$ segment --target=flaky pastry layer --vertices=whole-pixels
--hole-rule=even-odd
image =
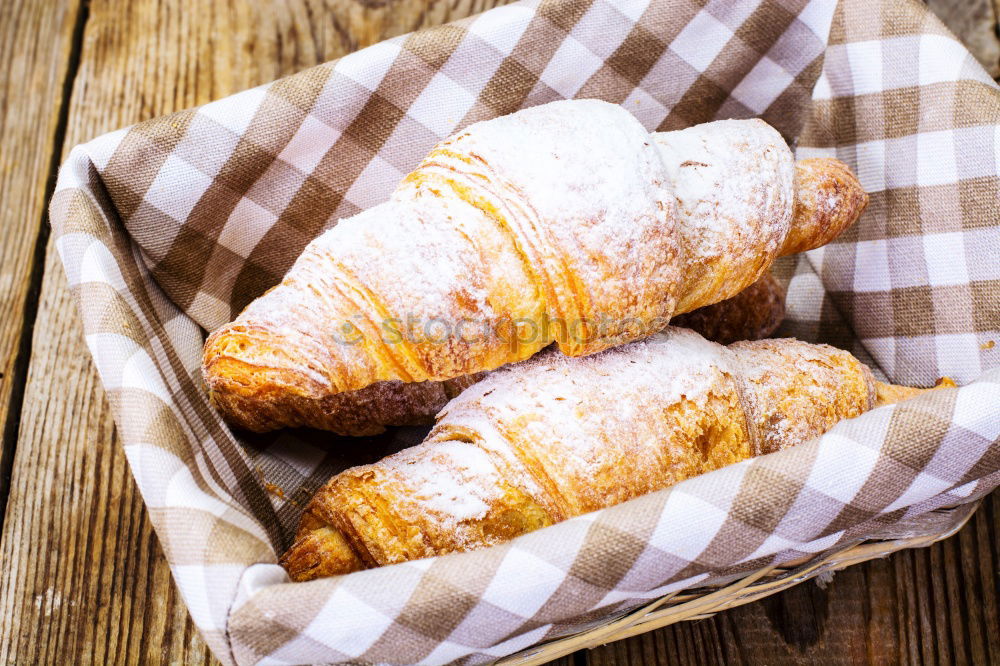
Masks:
[[[875,405],[876,389],[870,370],[847,352],[790,339],[742,342],[726,347],[708,341],[690,330],[671,327],[653,338],[581,358],[569,358],[553,350],[493,373],[449,402],[425,442],[375,463],[346,470],[329,481],[309,503],[296,541],[281,560],[293,579],[302,580],[501,543],[519,535],[594,510],[604,508],[755,455],[772,452],[817,437],[840,420],[857,416]]]

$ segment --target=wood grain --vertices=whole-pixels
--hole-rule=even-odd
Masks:
[[[72,66],[71,54],[80,11],[80,0],[69,0],[65,2],[0,2],[0,147],[0,226],[3,241],[0,245],[0,439],[0,517],[6,496],[24,380],[28,365],[29,324],[34,318],[47,227],[44,223],[47,190],[46,185],[57,157],[64,83]]]
[[[392,35],[477,12],[495,3],[482,1],[368,0],[94,0],[81,16],[77,0],[0,2],[0,109],[0,202],[0,359],[6,374],[26,329],[24,401],[10,431],[17,434],[9,501],[0,549],[0,660],[4,663],[214,663],[178,597],[126,463],[56,258],[48,247],[34,334],[23,320],[51,156],[104,131],[229,94],[337,56]],[[994,496],[960,535],[924,551],[902,553],[841,572],[824,591],[810,582],[777,596],[698,622],[681,624],[559,660],[558,664],[815,663],[1000,663],[998,589],[1000,500]],[[68,120],[65,144],[58,131],[62,82],[73,69],[73,27],[78,15],[86,18],[72,95],[62,113]],[[9,402],[11,382],[0,379],[0,417]]]
[[[78,318],[51,243],[47,252],[14,459],[7,518],[0,547],[0,661],[7,663],[213,663],[178,597],[121,450],[103,392],[82,339]],[[63,156],[73,144],[113,129],[241,90],[338,56],[350,50],[426,24],[450,20],[484,8],[484,3],[394,2],[372,7],[360,3],[336,2],[342,21],[324,3],[303,1],[248,1],[94,0],[84,30],[79,72],[73,84]],[[20,206],[34,215],[29,236],[37,234],[49,153],[34,182],[21,183],[36,207]],[[46,30],[21,23],[25,42],[45,40]],[[15,129],[27,147],[36,141],[31,127]],[[3,245],[19,231],[5,220]],[[28,272],[22,260],[13,276],[20,279]]]

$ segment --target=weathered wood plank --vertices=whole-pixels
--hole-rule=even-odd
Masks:
[[[56,155],[64,93],[63,84],[71,68],[75,33],[80,15],[81,0],[70,0],[58,3],[33,0],[0,3],[0,147],[0,239],[0,359],[0,485],[0,517],[6,499],[10,466],[28,362],[27,348],[40,281],[46,228],[43,223],[46,200],[46,183]]]
[[[76,311],[66,287],[64,274],[49,244],[19,428],[7,518],[0,547],[0,661],[7,663],[209,663],[214,661],[189,620],[173,584],[117,440],[104,395],[82,339]],[[72,145],[112,129],[213,99],[342,55],[349,50],[421,26],[459,18],[497,3],[400,1],[389,4],[314,0],[200,0],[93,0],[85,30],[79,72],[73,86],[64,154]],[[21,23],[25,44],[51,40],[48,29]],[[22,183],[41,209],[46,161],[37,180]],[[25,146],[33,145],[38,137],[23,128],[18,136]],[[14,232],[3,226],[4,248]],[[27,271],[23,266],[12,273],[19,280]],[[5,11],[16,3],[0,3]]]
[[[882,560],[870,561],[837,573],[824,590],[811,581],[757,602],[721,613],[709,619],[675,625],[585,652],[590,666],[745,664],[795,665],[814,664],[1000,664],[1000,574],[1000,493],[993,493],[965,528],[952,538],[924,549],[902,551]]]

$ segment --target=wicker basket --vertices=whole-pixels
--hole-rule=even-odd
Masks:
[[[608,618],[604,623],[582,632],[534,646],[496,662],[498,666],[533,666],[546,663],[579,650],[591,648],[630,637],[683,621],[705,619],[717,613],[761,599],[807,581],[869,560],[885,557],[900,550],[924,547],[953,536],[968,522],[982,502],[975,502],[937,510],[905,524],[893,526],[893,531],[808,558],[763,568],[721,586],[695,588],[674,592],[619,617]]]
[[[794,17],[783,0],[738,3],[551,0],[510,4],[466,22],[415,33],[225,99],[105,135],[74,149],[60,173],[51,208],[53,232],[125,450],[182,596],[205,640],[225,663],[447,663],[457,659],[532,664],[683,620],[703,618],[828,572],[904,548],[925,546],[956,531],[976,508],[972,504],[1000,485],[1000,359],[989,345],[1000,331],[995,308],[1000,277],[994,254],[1000,169],[994,152],[1000,96],[992,79],[921,5],[903,0],[808,0]],[[328,437],[292,430],[252,438],[226,429],[198,381],[204,330],[218,328],[287,270],[317,226],[385,201],[397,181],[458,125],[564,97],[596,97],[625,104],[648,129],[680,127],[719,117],[760,116],[795,141],[797,158],[839,156],[856,171],[874,198],[856,233],[789,266],[789,312],[782,335],[832,343],[881,368],[894,383],[925,386],[944,373],[962,385],[841,422],[827,436],[522,536],[508,545],[294,584],[274,561],[294,537],[302,500],[339,470],[419,442],[426,432],[403,428],[360,446],[335,446]],[[264,479],[291,495],[270,497]]]

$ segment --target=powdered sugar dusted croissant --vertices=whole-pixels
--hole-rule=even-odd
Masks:
[[[689,330],[669,327],[661,335],[583,358],[568,358],[553,351],[494,372],[450,402],[424,443],[373,464],[345,470],[327,483],[307,506],[296,542],[281,560],[294,579],[302,580],[500,543],[526,532],[642,495],[725,465],[800,443],[823,433],[840,420],[859,415],[874,406],[877,391],[870,370],[847,352],[790,339],[735,343],[727,348],[708,341]]]
[[[377,382],[363,389],[334,394],[323,399],[322,421],[312,420],[310,425],[348,434],[368,434],[379,431],[386,426],[429,425],[447,402],[488,373],[477,373],[443,381],[408,382],[396,381]],[[785,290],[770,273],[765,273],[759,280],[731,298],[674,318],[675,325],[690,328],[710,340],[724,344],[740,340],[757,340],[771,335],[784,318]]]
[[[825,241],[858,215],[866,200],[855,179],[836,173],[849,187],[850,213],[838,216],[818,207],[803,229],[795,205],[792,155],[777,132],[761,121],[720,121],[677,132],[649,134],[621,107],[590,99],[553,103],[473,125],[442,143],[401,183],[389,201],[343,221],[311,243],[280,285],[253,302],[236,320],[215,332],[206,342],[203,370],[213,401],[233,424],[257,430],[306,424],[356,435],[379,431],[378,421],[340,417],[358,397],[336,397],[380,382],[445,380],[488,370],[529,357],[553,341],[569,356],[586,354],[647,336],[663,327],[672,315],[729,298],[756,280],[781,252],[808,247],[809,236]]]

